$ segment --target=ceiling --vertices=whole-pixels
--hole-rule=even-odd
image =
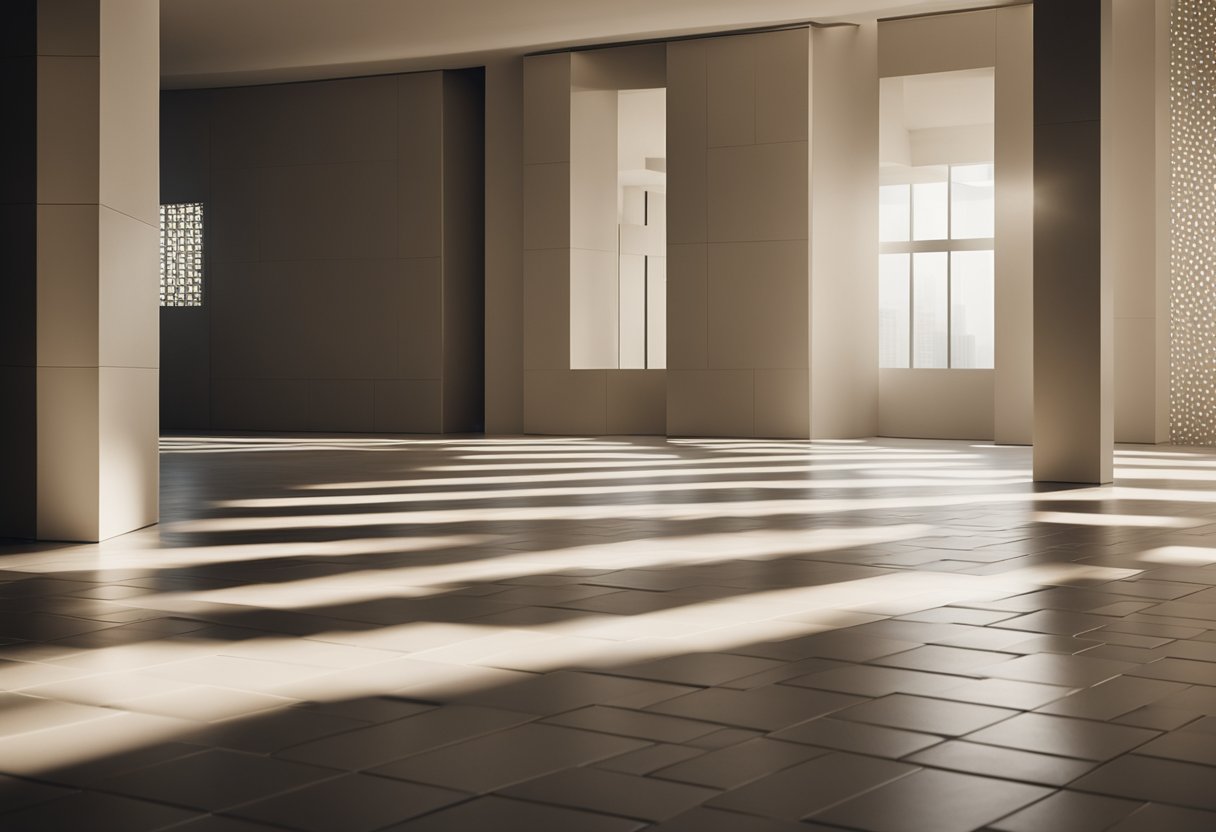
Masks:
[[[691,34],[811,20],[828,23],[1019,3],[1027,0],[161,0],[162,85],[168,88],[236,85],[475,65],[506,55],[552,48]]]

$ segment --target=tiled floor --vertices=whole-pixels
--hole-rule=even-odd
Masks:
[[[881,832],[1216,830],[1216,453],[1170,448],[1121,448],[1116,486],[1068,490],[1029,483],[1029,449],[942,442],[670,441],[643,439],[417,439],[248,437],[174,437],[164,440],[162,525],[94,546],[0,545],[0,829],[142,832],[558,831],[766,832],[850,829]]]

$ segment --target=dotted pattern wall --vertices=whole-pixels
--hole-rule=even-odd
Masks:
[[[201,203],[180,203],[161,206],[160,251],[161,257],[160,306],[202,306],[203,240],[203,207]]]
[[[1172,443],[1190,445],[1216,445],[1216,0],[1174,0],[1171,19],[1171,179],[1172,201],[1171,232],[1171,372],[1170,431]]]

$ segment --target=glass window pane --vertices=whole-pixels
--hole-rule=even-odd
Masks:
[[[917,368],[946,368],[948,364],[948,260],[945,251],[913,254],[913,366]]]
[[[994,251],[989,251],[952,252],[951,296],[951,361],[954,368],[994,368]]]
[[[910,314],[910,254],[888,254],[880,256],[879,281],[879,333],[880,347],[879,366],[883,368],[909,368],[910,343],[909,338]]]
[[[991,238],[995,236],[994,226],[995,196],[994,165],[990,164],[957,166],[951,168],[951,236],[955,239]]]
[[[880,187],[880,213],[879,238],[881,242],[895,242],[908,241],[910,236],[910,185],[889,185]]]
[[[929,240],[943,240],[948,238],[948,186],[943,168],[940,175],[940,181],[923,181],[912,185],[913,197],[913,239],[918,241]]]

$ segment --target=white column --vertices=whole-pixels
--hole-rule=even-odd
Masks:
[[[158,460],[159,88],[159,6],[156,0],[97,0],[69,3],[40,0],[37,24],[36,445],[36,535],[42,539],[98,541],[157,521]]]
[[[996,268],[994,403],[994,440],[1000,444],[1032,444],[1034,417],[1034,345],[1033,341],[1034,227],[1034,198],[1033,5],[996,9],[995,102],[996,236],[995,264]]]
[[[872,21],[857,26],[812,28],[810,182],[810,436],[816,439],[866,438],[878,433],[878,346],[877,205],[879,157],[877,24]]]

